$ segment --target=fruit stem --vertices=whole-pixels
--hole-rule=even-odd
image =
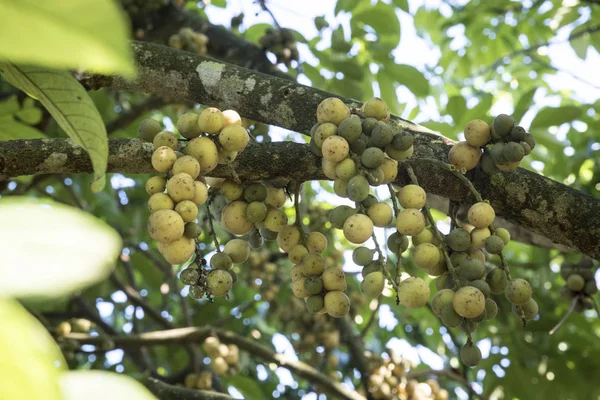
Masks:
[[[387,278],[391,283],[391,284],[397,292],[399,287],[395,280],[392,277],[388,268],[387,262],[382,252],[375,234],[374,231],[371,236],[374,242],[376,251],[377,251],[378,255],[378,260],[381,262],[382,268]]]
[[[298,228],[300,232],[301,236],[302,245],[306,245],[306,233],[303,227],[299,201],[302,183],[295,182],[294,189],[294,201],[295,219],[294,223]]]
[[[210,206],[212,202],[213,198],[211,196],[206,203],[207,212],[207,216],[209,224],[209,232],[213,239],[215,247],[216,252],[221,252],[220,246],[215,232],[213,222],[212,215],[210,210]]]

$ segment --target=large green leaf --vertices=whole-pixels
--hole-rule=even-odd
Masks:
[[[264,35],[267,29],[272,28],[272,25],[265,23],[256,24],[251,26],[247,29],[245,31],[243,35],[246,40],[253,43],[259,43],[260,38]]]
[[[407,12],[408,14],[409,10],[409,7],[408,0],[393,0],[392,3],[403,11]]]
[[[46,298],[62,296],[84,288],[104,279],[109,275],[122,248],[121,238],[113,229],[100,220],[78,209],[50,201],[20,197],[0,198],[0,241],[3,249],[0,253],[0,295],[20,297]]]
[[[458,96],[454,96],[449,99],[446,107],[446,111],[451,115],[456,125],[458,125],[463,118],[464,115],[467,110],[466,101],[463,96],[459,95]]]
[[[108,154],[108,145],[106,129],[99,112],[85,90],[78,81],[66,72],[46,69],[41,67],[16,65],[9,62],[0,62],[0,73],[13,85],[40,101],[55,119],[59,125],[75,143],[85,149],[90,156],[94,171],[94,181],[91,188],[95,191],[101,191],[105,185],[105,176]]]
[[[514,108],[513,117],[518,123],[522,118],[525,114],[531,105],[536,92],[538,88],[537,87],[530,90],[522,95],[517,103]]]
[[[393,75],[395,80],[399,83],[405,86],[418,97],[424,97],[428,95],[430,89],[428,80],[425,77],[420,71],[411,65],[401,64],[393,64],[389,63],[385,65],[386,70]]]
[[[128,41],[130,38],[127,20],[114,1],[98,0],[68,0],[52,1],[22,0],[16,1],[0,0],[0,13],[2,20],[0,27],[0,58],[6,58],[16,63],[36,64],[54,68],[88,69],[103,73],[118,73],[125,76],[134,76],[134,66]]]
[[[0,116],[0,140],[29,139],[43,138],[47,137],[38,130],[28,125],[15,120],[12,116],[5,116]]]
[[[227,382],[235,387],[244,395],[246,399],[262,399],[266,397],[258,381],[254,380],[242,375],[230,376],[232,377],[227,378]]]
[[[537,114],[531,124],[530,130],[553,126],[557,126],[567,122],[570,122],[579,117],[582,112],[582,108],[575,106],[563,106],[559,107],[546,107],[541,109]]]
[[[2,361],[0,365],[0,376],[2,376],[2,383],[0,387],[0,398],[4,400],[62,400],[59,384],[59,374],[65,369],[66,364],[59,349],[44,327],[16,301],[0,297],[0,320],[2,320],[2,329],[0,329],[0,354],[2,354]],[[21,271],[23,275],[30,280],[32,276],[26,271]]]
[[[382,51],[389,51],[395,48],[398,44],[400,40],[400,22],[392,6],[384,3],[378,2],[374,7],[369,4],[363,4],[354,10],[351,22],[353,29],[353,35],[356,27],[361,28],[365,25],[370,26],[374,30],[378,37],[377,42],[370,44],[374,49],[378,49]]]
[[[70,371],[61,375],[60,382],[64,400],[104,400],[109,398],[112,400],[156,400],[156,397],[150,392],[143,385],[132,378],[119,374],[109,372],[93,370],[95,371]]]

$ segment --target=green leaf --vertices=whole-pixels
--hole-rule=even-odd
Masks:
[[[245,31],[243,35],[246,40],[253,43],[259,43],[259,39],[264,35],[267,29],[272,28],[272,24],[263,23],[259,23],[261,24],[256,24],[251,26],[247,29]]]
[[[12,116],[0,116],[0,140],[30,139],[43,138],[47,137],[43,133],[36,129],[28,125],[15,120]]]
[[[22,399],[35,400],[63,400],[59,384],[59,374],[66,369],[66,364],[58,347],[45,328],[15,300],[0,297],[0,318],[2,322],[2,328],[0,332],[0,354],[2,354],[2,361],[0,365],[0,372],[3,382],[0,386],[0,397],[4,400],[18,400]]]
[[[94,181],[91,187],[96,193],[105,187],[105,176],[108,154],[108,145],[106,129],[99,112],[83,87],[76,79],[66,72],[51,70],[41,67],[16,65],[9,62],[0,62],[0,72],[10,83],[41,102],[54,118],[59,125],[75,143],[87,151],[91,159],[94,171]]]
[[[394,77],[397,82],[407,87],[416,97],[425,97],[429,94],[430,88],[428,81],[420,71],[411,65],[401,64],[395,64],[389,63],[384,66]]]
[[[351,22],[354,34],[355,28],[361,28],[365,25],[369,25],[376,33],[378,37],[377,42],[370,44],[374,48],[383,51],[390,51],[398,46],[400,39],[400,23],[393,7],[387,4],[379,2],[375,6],[371,6],[369,3],[363,4],[354,11]]]
[[[458,95],[459,96],[454,96],[449,99],[447,105],[446,110],[452,117],[455,123],[455,124],[459,124],[465,113],[467,109],[466,104],[466,100],[462,96]]]
[[[515,106],[513,114],[513,118],[518,122],[519,122],[528,110],[532,103],[536,92],[538,88],[536,87],[523,94]]]
[[[105,279],[113,269],[117,256],[121,253],[122,242],[118,233],[104,222],[78,209],[50,201],[23,197],[0,198],[0,240],[3,250],[0,254],[0,296],[48,298],[69,294]]]
[[[408,0],[393,0],[392,2],[395,6],[399,8],[403,11],[408,13],[409,11],[409,7]]]
[[[38,124],[41,120],[43,113],[39,108],[23,108],[14,115],[20,120],[30,125],[34,125]]]
[[[333,66],[336,70],[343,73],[345,79],[350,79],[358,81],[362,80],[364,76],[365,71],[365,67],[360,65],[355,57],[350,58],[345,54],[337,53],[333,53],[331,57],[331,61]]]
[[[91,371],[70,371],[61,375],[60,380],[60,385],[64,396],[64,400],[78,400],[82,399],[91,400],[104,400],[108,398],[112,400],[156,400],[157,398],[146,388],[140,383],[134,379],[120,374],[95,370]]]
[[[6,115],[4,114],[12,115],[19,111],[20,107],[17,96],[13,95],[5,100],[5,101],[0,102],[0,115]]]
[[[0,58],[6,58],[16,63],[33,64],[54,68],[86,69],[105,74],[116,73],[131,78],[135,72],[129,43],[130,29],[126,18],[114,1],[98,0],[68,0],[54,1],[20,0],[18,1],[0,1],[0,13],[2,20],[0,27]]]
[[[530,128],[531,130],[550,127],[551,126],[558,126],[564,123],[572,121],[580,116],[582,112],[582,109],[576,106],[563,106],[561,107],[544,107],[538,112],[531,124]]]
[[[255,380],[249,378],[242,375],[235,375],[227,378],[227,382],[232,385],[236,387],[242,394],[247,399],[260,399],[265,398],[265,394],[262,390],[261,385]]]
[[[586,33],[570,41],[571,46],[579,58],[583,60],[587,59],[587,54],[590,43],[590,39],[591,35],[588,33]]]
[[[354,10],[359,4],[363,3],[367,0],[338,0],[336,4],[334,12],[336,15],[340,12],[343,11],[347,11],[349,12]]]
[[[228,5],[227,4],[226,0],[211,0],[209,4],[212,6],[214,6],[220,8],[224,8]]]

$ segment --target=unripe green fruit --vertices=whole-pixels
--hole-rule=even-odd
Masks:
[[[491,292],[494,294],[499,294],[504,292],[508,284],[508,279],[507,279],[505,271],[499,268],[495,268],[488,272],[486,278],[486,282],[490,287]]]
[[[309,142],[309,150],[315,155],[320,158],[323,156],[320,147],[318,147],[314,139]]]
[[[536,301],[532,297],[528,301],[521,305],[514,305],[513,303],[512,309],[513,313],[519,318],[523,318],[527,321],[533,320],[539,311],[539,307]]]
[[[269,241],[277,240],[279,232],[274,232],[264,227],[260,229],[261,236],[266,240]]]
[[[524,151],[524,155],[526,156],[530,154],[531,152],[531,148],[530,146],[527,142],[523,141],[522,141],[518,143],[523,147]]]
[[[374,204],[378,203],[378,201],[377,197],[372,194],[369,194],[366,199],[361,202],[361,204],[366,210]]]
[[[403,161],[408,159],[413,156],[414,150],[414,146],[408,147],[410,148],[405,151],[400,151],[395,149],[390,145],[385,146],[385,151],[390,158],[397,161]]]
[[[419,209],[423,207],[426,203],[426,193],[420,186],[412,184],[403,186],[398,192],[397,196],[401,206],[404,208],[410,208]]]
[[[331,210],[329,215],[329,219],[333,227],[337,229],[342,229],[344,224],[349,217],[357,213],[356,209],[346,205],[341,205]]]
[[[239,183],[235,182],[231,180],[225,180],[222,185],[221,190],[223,194],[227,200],[232,201],[239,200],[242,196],[244,192],[244,187]]]
[[[377,126],[378,122],[378,120],[374,118],[368,117],[362,121],[362,130],[363,134],[367,136],[371,136],[373,129]]]
[[[510,138],[513,142],[517,142],[524,141],[527,134],[526,130],[523,127],[519,126],[514,126],[510,133]]]
[[[315,314],[322,310],[324,306],[324,297],[319,294],[315,295],[312,295],[306,298],[306,305],[307,311],[313,314]]]
[[[595,295],[599,291],[596,283],[595,280],[591,280],[586,282],[583,290],[585,294],[590,295],[590,296]]]
[[[359,138],[362,133],[362,123],[360,118],[356,115],[352,115],[344,120],[338,125],[337,134],[345,139],[350,144],[354,142]]]
[[[500,114],[495,117],[491,125],[491,133],[493,138],[497,140],[508,137],[512,129],[515,125],[515,120],[511,116],[504,114]]]
[[[249,221],[255,224],[263,222],[266,217],[268,211],[266,204],[262,202],[255,201],[248,204],[245,211],[246,216]]]
[[[464,130],[465,138],[466,142],[470,145],[474,147],[484,147],[488,143],[491,138],[491,134],[490,127],[485,121],[479,120],[471,120],[466,126]]]
[[[165,146],[177,151],[179,145],[177,137],[173,132],[167,131],[161,131],[154,137],[153,141],[153,145],[154,149],[158,149],[160,147]]]
[[[324,302],[324,306],[327,313],[332,317],[337,318],[341,318],[348,314],[350,307],[350,301],[346,294],[340,291],[330,291],[325,295]]]
[[[317,118],[318,122],[324,123],[329,122],[334,124],[339,125],[342,121],[350,116],[350,110],[340,99],[331,97],[325,99],[318,105],[317,110]]]
[[[377,186],[382,185],[385,177],[383,170],[382,170],[380,165],[380,167],[373,169],[368,172],[367,177],[368,181],[371,186]]]
[[[436,290],[440,291],[444,289],[452,289],[451,287],[447,287],[447,283],[453,283],[453,279],[449,278],[449,273],[445,273],[441,275],[435,280]]]
[[[208,290],[210,294],[216,297],[223,296],[227,294],[231,288],[233,281],[231,276],[228,271],[220,270],[213,270],[208,273],[206,280]]]
[[[194,222],[189,222],[185,224],[184,231],[184,236],[187,238],[193,239],[197,239],[200,235],[202,233],[202,229],[199,224],[198,224]]]
[[[400,303],[410,308],[416,308],[424,306],[429,299],[430,291],[429,287],[425,281],[420,278],[410,277],[400,283],[398,290],[398,298]]]
[[[388,249],[393,253],[398,255],[402,253],[407,249],[409,245],[409,241],[407,237],[403,235],[398,232],[393,232],[388,238],[386,242]]]
[[[536,144],[535,138],[530,134],[527,134],[524,139],[525,142],[530,146],[531,150],[533,150]]]
[[[146,191],[149,195],[152,195],[158,193],[162,193],[165,191],[166,187],[166,178],[161,176],[154,176],[147,180],[145,187]]]
[[[246,261],[249,257],[250,251],[248,244],[245,240],[239,239],[231,239],[226,243],[224,247],[223,252],[231,257],[233,264],[240,264]]]
[[[227,254],[223,252],[216,252],[212,257],[210,261],[210,265],[212,269],[227,270],[231,269],[233,264],[232,258]]]
[[[430,243],[424,243],[415,247],[415,250],[413,254],[413,260],[415,264],[419,267],[427,270],[434,267],[439,262],[440,258],[440,252],[438,248],[434,245]]]
[[[188,139],[192,139],[198,137],[201,133],[200,127],[198,125],[198,121],[199,115],[195,113],[184,113],[178,118],[176,126],[177,126],[177,131],[184,137]]]
[[[497,168],[499,167],[497,166],[505,165],[509,163],[507,159],[505,158],[504,153],[504,149],[506,145],[505,143],[499,142],[494,144],[491,148],[489,152],[491,158],[494,162]]]
[[[397,132],[393,137],[391,143],[391,147],[398,151],[406,151],[412,147],[414,142],[414,137],[410,134],[406,132]]]
[[[323,288],[323,281],[320,277],[314,276],[308,276],[304,281],[304,287],[306,291],[307,292],[311,295],[320,294]]]
[[[343,226],[343,231],[344,235],[349,242],[356,244],[361,244],[368,240],[373,233],[373,223],[371,219],[367,216],[363,214],[356,214],[349,217],[345,222]]]
[[[371,273],[377,271],[382,271],[383,268],[381,262],[378,260],[374,260],[376,261],[372,261],[362,268],[361,272],[361,276],[364,278]]]
[[[486,312],[486,320],[491,320],[495,318],[497,316],[498,312],[498,306],[496,302],[492,299],[490,298],[486,298],[485,308]]]
[[[368,147],[380,147],[382,148],[391,143],[394,133],[389,125],[381,121],[372,129],[371,136],[367,144]]]
[[[458,264],[459,269],[458,272],[460,279],[467,280],[475,280],[482,279],[485,275],[485,266],[483,262],[478,259],[467,257]]]
[[[492,235],[485,239],[485,248],[488,253],[493,254],[501,254],[504,247],[504,241],[499,237],[495,235]]]
[[[344,272],[340,268],[334,267],[327,267],[323,272],[321,276],[323,283],[324,288],[328,291],[346,291],[347,285]]]
[[[441,316],[443,309],[447,306],[452,304],[452,300],[454,296],[454,291],[447,289],[441,289],[434,295],[431,301],[432,310],[437,316]]]
[[[355,154],[361,156],[367,147],[366,141],[362,140],[362,138],[350,143],[350,150]]]
[[[347,186],[346,190],[349,199],[356,202],[360,202],[366,199],[369,194],[370,189],[368,180],[362,175],[356,175],[349,180]]]
[[[467,343],[460,349],[460,357],[463,364],[469,367],[473,367],[479,364],[482,358],[482,355],[480,350],[475,344],[471,343]]]
[[[532,290],[530,284],[526,280],[519,278],[509,281],[507,286],[505,290],[505,294],[508,300],[513,304],[518,305],[522,305],[526,303],[532,296]]]
[[[518,143],[513,142],[509,142],[504,146],[503,153],[504,158],[510,163],[518,162],[522,160],[525,155],[525,151],[523,147]]]
[[[468,283],[468,286],[471,286],[476,288],[480,290],[484,295],[487,298],[491,296],[491,290],[488,284],[482,279],[478,279],[472,281]]]
[[[361,164],[367,168],[374,169],[378,167],[383,164],[384,158],[384,154],[382,150],[376,147],[370,147],[365,150],[361,156]]]
[[[469,319],[471,320],[465,319],[467,320],[463,320],[460,327],[466,333],[470,333],[474,332],[477,328],[478,326],[478,322],[474,319]],[[484,311],[479,318],[476,318],[482,320],[485,318],[484,312],[485,314],[485,309]]]
[[[381,98],[373,97],[363,104],[362,110],[366,118],[372,117],[378,120],[383,120],[388,116],[389,110],[386,104]]]
[[[462,321],[461,316],[456,313],[452,304],[449,304],[443,308],[440,314],[440,317],[444,325],[449,328],[455,328],[461,325]]]
[[[500,170],[496,165],[491,155],[490,151],[486,150],[483,154],[480,161],[481,167],[483,171],[489,175],[493,175],[498,173],[501,171]]]
[[[138,135],[139,139],[143,141],[152,143],[155,137],[162,129],[161,125],[158,121],[151,119],[144,119],[140,124],[138,128]]]
[[[198,270],[193,268],[187,268],[183,270],[182,270],[180,274],[180,279],[182,283],[188,285],[192,285],[196,284],[200,276]]]
[[[509,244],[511,238],[510,233],[507,229],[503,228],[497,228],[495,232],[495,235],[499,237],[503,240],[505,246]]]
[[[446,237],[446,244],[453,250],[459,252],[463,252],[468,250],[471,246],[471,238],[469,232],[462,228],[454,228]]]
[[[260,234],[260,232],[256,229],[252,229],[248,237],[248,241],[249,247],[253,249],[257,249],[261,248],[264,244],[264,239]]]
[[[367,296],[373,298],[380,296],[385,286],[385,277],[381,271],[375,271],[367,275],[361,283],[361,291]]]
[[[406,208],[399,213],[397,217],[396,223],[396,227],[399,233],[406,235],[412,236],[417,235],[423,231],[425,227],[425,219],[423,215],[419,210],[410,208]]]
[[[453,306],[456,312],[461,316],[467,318],[474,318],[480,315],[485,310],[485,298],[482,292],[477,288],[470,286],[466,286],[457,291],[453,299]]]
[[[244,189],[243,194],[244,200],[247,202],[262,202],[266,199],[267,195],[267,189],[265,185],[261,183],[251,183]]]
[[[585,281],[583,277],[581,275],[577,274],[573,274],[568,277],[566,282],[569,289],[573,291],[578,292],[584,289],[585,285]]]
[[[337,196],[344,198],[347,198],[347,182],[341,179],[336,179],[333,186],[334,192]]]
[[[192,298],[197,300],[201,299],[205,296],[205,292],[203,288],[201,286],[195,285],[191,285],[189,289],[189,293]]]

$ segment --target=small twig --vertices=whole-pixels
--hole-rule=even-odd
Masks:
[[[563,317],[556,325],[556,326],[549,331],[550,335],[554,334],[564,323],[567,319],[574,311],[578,301],[579,301],[579,296],[575,296],[571,301],[570,306],[567,312]]]
[[[212,198],[209,198],[209,199],[206,204],[207,212],[207,216],[209,224],[209,232],[213,239],[214,245],[215,245],[215,249],[217,252],[221,252],[220,246],[217,238],[213,223],[212,215],[210,210],[210,206],[212,202]]]

